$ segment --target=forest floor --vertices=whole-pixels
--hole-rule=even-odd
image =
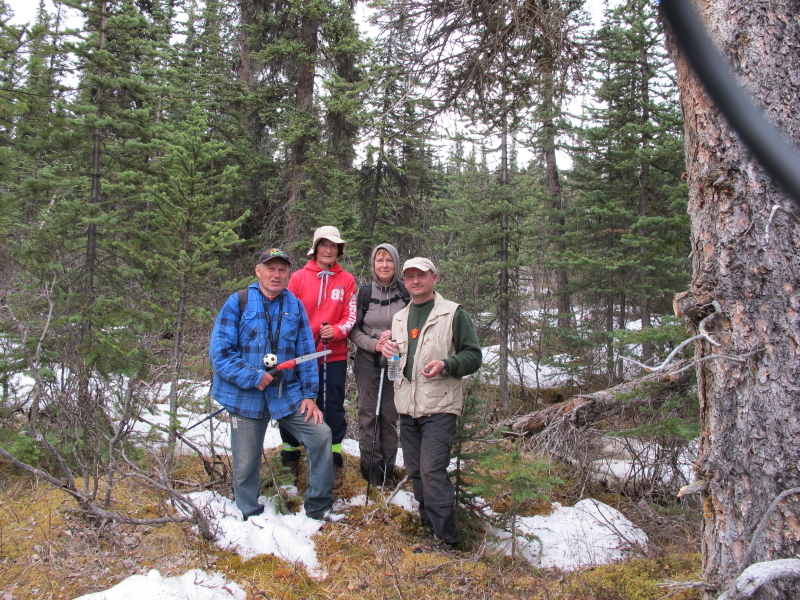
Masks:
[[[326,524],[314,537],[319,560],[328,577],[314,580],[302,567],[265,554],[248,560],[201,539],[192,526],[171,523],[155,527],[86,522],[69,496],[0,462],[0,600],[43,599],[72,599],[88,593],[107,589],[130,576],[156,569],[164,576],[178,576],[193,568],[219,572],[246,590],[248,599],[333,599],[345,598],[417,600],[428,599],[476,599],[655,600],[661,598],[688,600],[701,597],[697,591],[672,591],[664,582],[699,580],[699,518],[676,507],[589,490],[585,494],[615,507],[645,531],[651,541],[646,553],[616,564],[587,568],[571,572],[541,569],[488,551],[479,530],[466,528],[464,548],[456,551],[439,547],[419,523],[419,517],[396,506],[351,507],[345,524]],[[115,488],[115,509],[140,518],[175,513],[158,495],[124,481]],[[365,492],[354,458],[348,457],[345,485],[336,495],[344,499]],[[579,498],[566,498],[563,485],[551,493],[551,499],[569,505]],[[200,472],[199,465],[189,458],[186,470]]]

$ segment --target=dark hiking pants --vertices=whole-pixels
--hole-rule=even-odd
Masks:
[[[423,524],[431,528],[438,538],[451,545],[460,543],[461,539],[456,527],[455,508],[455,489],[447,471],[456,428],[457,416],[448,412],[414,419],[408,415],[400,415],[401,435],[404,461],[407,473],[413,484],[415,498],[419,503],[419,512]]]
[[[347,429],[344,406],[345,392],[345,383],[347,368],[347,360],[327,362],[327,386],[326,407],[323,411],[323,366],[319,366],[319,389],[316,403],[323,412],[325,421],[331,429],[333,445],[341,444]],[[293,447],[297,447],[302,444],[283,426],[279,426],[281,441]],[[301,457],[299,451],[287,452],[284,449],[281,453],[282,460],[286,463],[297,460]],[[333,458],[335,466],[343,466],[341,452],[335,452]]]

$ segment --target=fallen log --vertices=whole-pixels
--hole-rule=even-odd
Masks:
[[[624,382],[613,387],[588,394],[578,395],[564,402],[525,415],[513,417],[504,421],[501,425],[507,427],[511,434],[534,435],[542,431],[550,424],[557,419],[565,418],[576,427],[584,427],[615,416],[623,410],[650,403],[649,397],[624,403],[617,399],[619,394],[629,394],[647,383],[665,383],[671,389],[687,385],[691,374],[691,369],[676,373],[689,363],[685,359],[671,365],[668,371],[649,374],[633,381]]]

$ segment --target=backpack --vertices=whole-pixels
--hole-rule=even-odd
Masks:
[[[383,300],[379,300],[371,297],[372,283],[365,284],[359,287],[358,298],[358,305],[361,309],[361,317],[355,326],[363,331],[363,321],[368,310],[371,304],[377,304],[381,306],[387,306],[396,300],[401,299],[407,306],[410,301],[410,295],[402,280],[397,280],[399,291],[393,297]]]

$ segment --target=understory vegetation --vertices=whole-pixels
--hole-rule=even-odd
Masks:
[[[322,582],[308,577],[304,568],[264,554],[247,561],[200,538],[192,527],[176,524],[137,526],[108,522],[87,523],[62,492],[20,475],[5,465],[2,472],[0,557],[0,588],[11,598],[68,599],[110,587],[131,575],[157,568],[163,576],[175,576],[193,568],[219,571],[245,588],[252,597],[295,599],[308,598],[535,598],[656,600],[670,593],[664,582],[695,580],[699,569],[696,519],[673,501],[651,504],[612,494],[599,494],[600,499],[617,507],[648,533],[653,546],[644,554],[623,563],[589,568],[570,573],[532,568],[526,561],[502,557],[486,549],[484,536],[477,530],[469,530],[467,546],[461,551],[446,551],[436,547],[415,516],[397,507],[377,504],[350,508],[347,524],[326,527],[314,538],[320,562],[329,574]],[[171,511],[164,498],[126,482],[117,488],[115,505],[121,512],[144,517]],[[354,461],[348,456],[348,474],[340,498],[365,492]],[[204,473],[199,460],[187,458],[181,459],[180,477],[202,481]],[[577,498],[568,494],[569,485],[565,482],[550,492],[550,497],[569,505]],[[546,503],[527,503],[522,510],[528,515],[547,510]],[[669,597],[684,600],[700,598],[696,591],[680,591]]]

